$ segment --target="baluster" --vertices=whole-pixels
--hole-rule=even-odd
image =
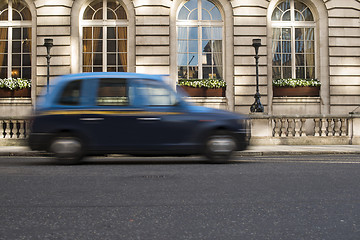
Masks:
[[[27,138],[28,136],[28,132],[30,128],[29,127],[30,123],[29,120],[24,120],[24,138]]]
[[[314,120],[315,124],[314,131],[314,136],[320,136],[320,120],[319,118],[315,118]]]
[[[287,120],[283,118],[281,120],[281,137],[286,137],[287,136],[286,131],[286,124]]]
[[[291,118],[287,120],[288,124],[288,136],[290,137],[294,136],[294,135],[293,131],[295,127],[294,126],[294,119],[291,119]]]
[[[340,127],[341,132],[341,136],[347,136],[347,119],[343,118],[341,120],[340,118],[341,124],[341,129]]]
[[[11,131],[10,128],[10,120],[4,120],[4,134],[5,132],[4,136],[5,134],[4,138],[9,138],[11,137],[10,132]]]
[[[20,122],[19,120],[19,138],[25,138],[24,135],[24,131],[25,121],[21,120]]]
[[[300,137],[301,123],[300,119],[297,118],[293,121],[295,121],[295,137]]]
[[[301,130],[301,136],[304,137],[306,136],[305,127],[306,119],[302,118],[301,121],[300,132]]]
[[[5,124],[3,120],[1,120],[1,138],[4,138],[5,136],[5,125],[4,127]]]
[[[334,120],[334,136],[340,136],[340,119],[337,118],[332,120]]]
[[[334,127],[333,123],[333,119],[329,118],[330,119],[327,119],[328,124],[327,127],[328,136],[333,136],[333,131]]]
[[[319,135],[324,136],[328,135],[326,134],[327,130],[327,126],[326,125],[327,119],[323,118],[321,120],[321,134]]]
[[[281,126],[280,121],[280,119],[276,118],[274,120],[275,127],[274,125],[274,137],[280,137],[280,124]]]
[[[20,121],[18,120],[16,120],[14,124],[15,128],[14,132],[15,138],[19,138],[20,132],[19,133],[20,127]]]

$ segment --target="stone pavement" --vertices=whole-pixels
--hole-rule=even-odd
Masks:
[[[238,156],[250,156],[273,155],[293,155],[334,154],[360,154],[360,145],[269,145],[265,146],[250,146],[247,150],[240,152],[235,153]],[[24,146],[0,146],[0,156],[42,156],[47,154],[39,152],[31,151],[28,147]]]

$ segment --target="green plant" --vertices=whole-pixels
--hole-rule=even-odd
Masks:
[[[26,88],[30,88],[31,86],[31,80],[24,79],[18,78],[7,78],[3,79],[0,79],[0,88],[6,88],[4,89],[14,90]]]
[[[191,79],[187,80],[179,80],[178,83],[179,86],[187,86],[197,88],[202,88],[200,87],[209,88],[222,88],[226,87],[226,83],[224,80],[218,79]]]
[[[278,87],[317,87],[321,86],[321,82],[319,80],[315,79],[295,79],[290,78],[286,79],[281,79],[273,80],[272,82],[273,86]]]

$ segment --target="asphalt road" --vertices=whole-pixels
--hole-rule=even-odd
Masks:
[[[0,239],[10,240],[15,239],[146,239],[166,240],[179,239],[287,239],[360,239],[360,155],[331,155],[329,156],[300,156],[240,157],[230,164],[208,164],[197,158],[163,158],[159,159],[127,158],[92,158],[81,165],[73,166],[56,165],[48,158],[22,157],[0,157]]]

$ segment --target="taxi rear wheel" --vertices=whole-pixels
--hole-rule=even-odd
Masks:
[[[65,164],[76,164],[80,162],[83,157],[83,144],[81,140],[81,139],[75,136],[67,134],[63,134],[59,135],[53,139],[50,145],[49,151],[54,154],[55,159],[59,161],[60,163]]]
[[[236,139],[232,136],[231,132],[225,131],[216,131],[209,135],[210,136],[206,139],[205,146],[204,155],[210,162],[217,163],[224,163],[228,161],[230,159],[237,147],[237,143]]]

